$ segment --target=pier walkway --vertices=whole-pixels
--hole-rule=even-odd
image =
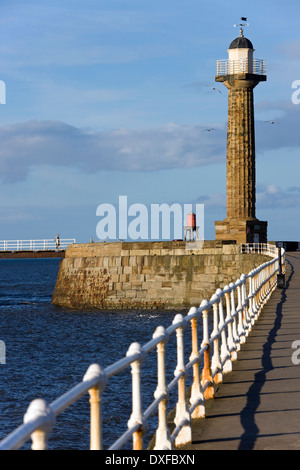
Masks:
[[[8,259],[31,258],[63,258],[65,254],[65,251],[69,245],[76,243],[76,239],[63,239],[55,238],[57,239],[21,240],[0,240],[0,259]]]
[[[286,289],[276,289],[271,298],[264,308],[260,317],[238,355],[238,360],[233,363],[233,371],[225,375],[222,383],[216,386],[215,398],[206,403],[206,418],[193,422],[192,444],[187,447],[192,450],[300,450],[300,253],[286,253]]]
[[[124,357],[103,369],[99,363],[91,364],[80,382],[50,403],[40,397],[32,400],[28,407],[21,424],[0,442],[0,450],[13,450],[19,448],[31,438],[33,450],[47,450],[50,433],[61,413],[85,395],[90,394],[90,450],[120,450],[132,438],[133,450],[145,449],[144,432],[149,418],[157,412],[157,427],[154,438],[147,448],[155,450],[189,450],[193,451],[226,449],[300,449],[300,252],[287,253],[271,245],[258,247],[270,259],[222,289],[218,288],[209,301],[204,299],[199,307],[191,307],[187,315],[176,314],[169,327],[158,326],[149,341],[143,345],[133,341]],[[109,380],[124,371],[131,369],[131,400],[132,408],[126,431],[112,443],[104,443],[107,437],[102,416],[102,406],[110,406],[106,391]],[[143,369],[146,358],[153,371],[153,402],[142,403],[143,380],[150,371]],[[177,361],[170,383],[166,371],[171,364],[165,359],[175,355],[175,345]],[[285,263],[286,285],[282,282],[281,265]],[[176,407],[168,408],[170,394],[176,401]],[[241,249],[252,250],[256,246],[248,246]]]

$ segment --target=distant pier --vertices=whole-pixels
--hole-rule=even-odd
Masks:
[[[0,259],[13,259],[44,258],[58,258],[63,259],[65,256],[65,250],[56,251],[52,251],[48,250],[49,251],[30,251],[8,252],[0,252]]]
[[[38,240],[0,240],[0,259],[16,259],[39,258],[64,258],[66,248],[70,245],[76,243],[75,239],[42,239]]]

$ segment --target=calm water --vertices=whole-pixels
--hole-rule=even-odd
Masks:
[[[177,312],[141,311],[75,311],[57,307],[50,304],[59,266],[59,260],[54,259],[32,260],[0,260],[0,339],[6,343],[6,364],[0,364],[0,440],[22,423],[24,414],[31,400],[40,397],[46,399],[50,403],[56,398],[81,381],[89,365],[96,362],[104,368],[123,357],[134,340],[143,344],[150,340],[156,327],[160,325],[169,326]],[[110,380],[103,396],[104,442],[106,448],[127,429],[127,424],[131,411],[131,378],[130,369]],[[56,425],[50,436],[49,449],[87,449],[89,445],[89,406],[88,394],[58,417]],[[152,402],[156,379],[155,352],[145,362],[143,369],[143,404],[144,410]],[[176,351],[171,340],[168,349],[168,362],[170,366],[168,380],[173,379],[173,372],[176,365]],[[145,441],[152,435],[156,422],[156,417],[150,421]],[[131,448],[131,441],[125,448]],[[22,448],[30,448],[28,443]],[[174,405],[171,399],[170,408]]]

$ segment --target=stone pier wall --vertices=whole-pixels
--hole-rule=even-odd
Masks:
[[[130,242],[79,244],[69,246],[66,251],[65,257],[61,262],[52,301],[55,305],[78,309],[87,308],[110,309],[180,309],[199,305],[204,298],[209,299],[216,289],[238,279],[242,273],[247,273],[270,258],[262,255],[248,255],[240,253],[240,247],[222,242],[210,241],[204,242],[202,250],[186,250],[186,242]]]

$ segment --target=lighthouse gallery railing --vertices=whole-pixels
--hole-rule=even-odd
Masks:
[[[142,346],[138,343],[132,343],[125,357],[104,369],[97,364],[91,364],[81,382],[48,405],[44,399],[36,399],[31,402],[24,417],[24,423],[0,442],[0,450],[11,450],[19,448],[31,438],[33,450],[44,450],[48,448],[48,438],[57,418],[63,411],[88,393],[90,397],[90,450],[104,450],[101,406],[106,385],[111,378],[130,366],[132,375],[132,410],[127,429],[122,436],[110,445],[109,450],[121,449],[129,439],[133,438],[133,450],[143,449],[143,432],[148,419],[158,409],[158,423],[155,437],[154,450],[167,450],[192,441],[191,423],[193,418],[205,418],[205,402],[214,397],[214,384],[221,382],[225,373],[232,371],[232,364],[236,359],[241,346],[246,340],[264,305],[268,300],[277,285],[277,275],[284,263],[285,253],[283,249],[278,250],[273,245],[251,245],[243,245],[242,252],[258,251],[273,258],[222,289],[218,289],[209,301],[203,300],[199,308],[193,307],[184,318],[180,313],[176,315],[171,325],[167,328],[160,326],[156,329],[151,340]],[[154,400],[144,411],[142,399],[141,377],[145,357],[155,348],[157,352],[157,365],[152,367],[157,369],[157,386],[154,392]],[[169,338],[176,334],[177,352],[177,364],[174,374],[174,378],[170,383],[166,384],[166,351]],[[167,418],[167,398],[177,390],[177,401],[173,430],[169,429]],[[189,362],[184,363],[184,337],[189,326],[191,333],[191,344]],[[187,375],[193,373],[193,381],[188,400]],[[198,328],[202,322],[203,328],[202,338],[198,338]],[[207,317],[211,311],[213,315],[211,328]]]
[[[240,59],[232,60],[227,59],[223,60],[217,60],[217,76],[223,76],[231,74],[250,73],[260,75],[266,75],[266,65],[265,60],[259,59],[254,59],[250,61],[244,57]]]

